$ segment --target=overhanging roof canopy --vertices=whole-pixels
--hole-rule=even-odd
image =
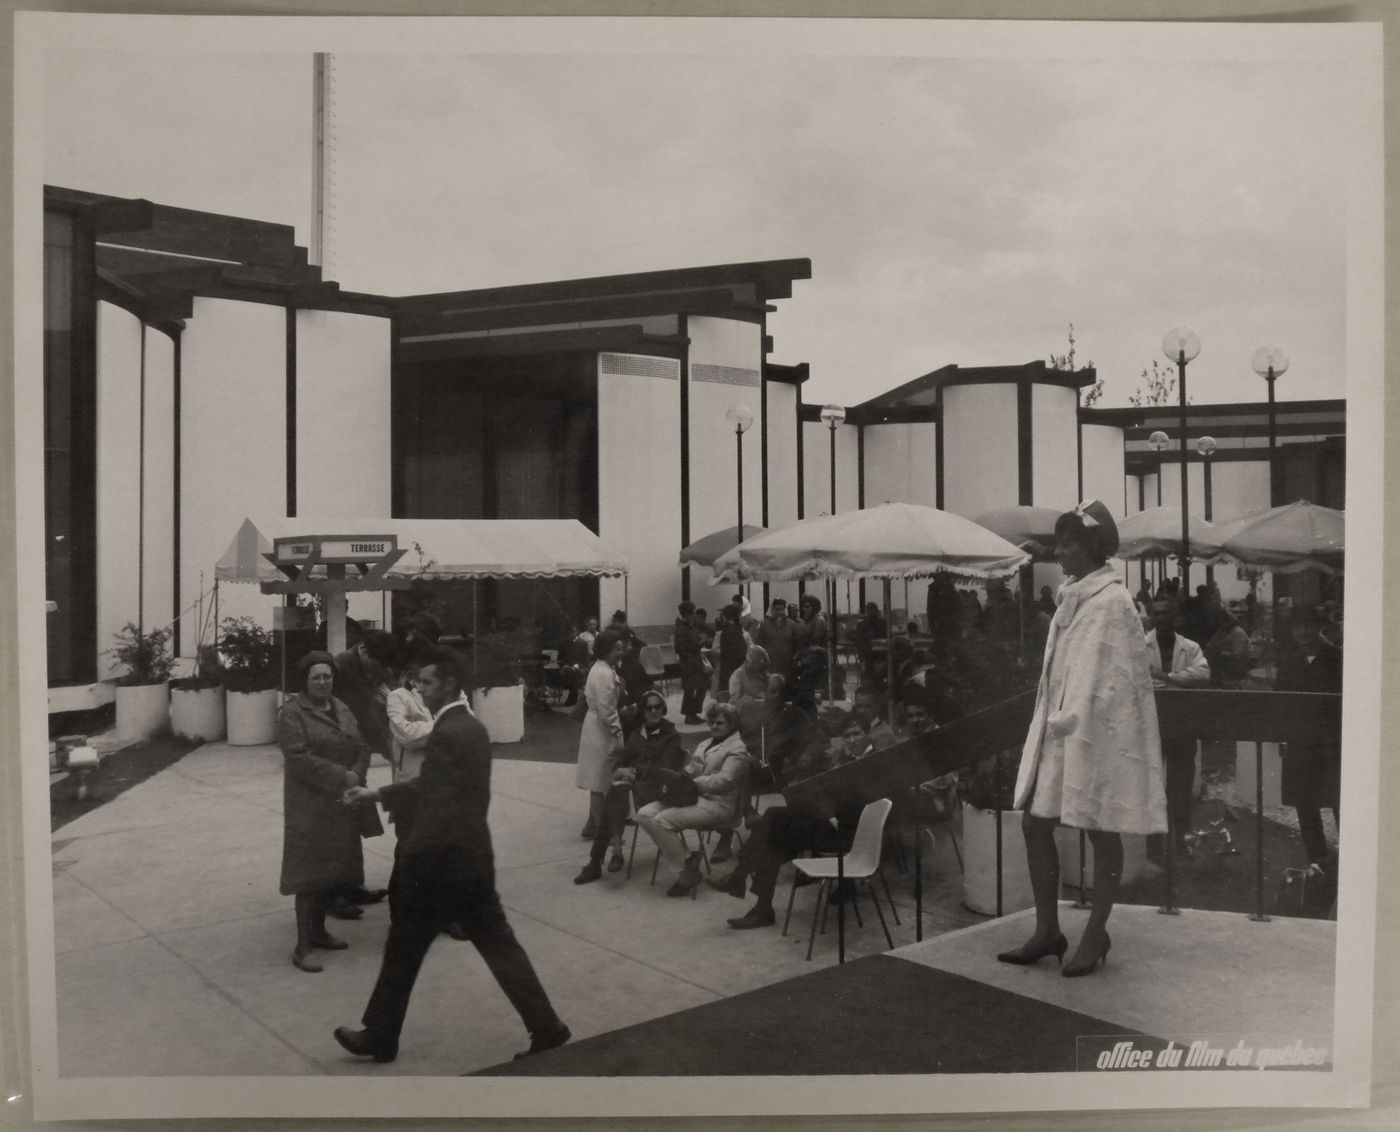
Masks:
[[[570,519],[524,520],[399,519],[313,516],[244,522],[214,570],[218,581],[253,583],[281,580],[285,576],[263,557],[272,550],[273,539],[316,535],[367,536],[393,535],[407,552],[388,572],[391,576],[430,581],[509,577],[538,579],[577,576],[618,576],[627,574],[627,559],[608,547],[579,521]]]

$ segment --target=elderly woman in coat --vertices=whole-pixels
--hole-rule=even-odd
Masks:
[[[576,773],[576,786],[590,794],[589,816],[582,835],[592,839],[602,818],[606,794],[611,789],[613,773],[624,742],[623,724],[619,711],[624,692],[622,680],[618,670],[627,646],[621,635],[609,629],[599,633],[593,641],[593,663],[587,676],[584,691],[587,709],[580,733]],[[619,849],[621,836],[620,829],[617,833]]]
[[[332,695],[335,676],[334,660],[326,651],[309,653],[298,666],[305,689],[286,703],[278,720],[278,738],[284,759],[284,839],[280,883],[281,894],[294,896],[298,940],[291,961],[302,971],[319,972],[323,967],[313,959],[314,949],[341,950],[349,945],[327,932],[324,919],[330,893],[363,886],[364,876],[360,839],[369,819],[342,800],[347,789],[364,784],[371,754],[348,707]]]
[[[687,805],[668,804],[665,799],[643,806],[636,814],[636,822],[656,844],[659,856],[680,867],[680,874],[666,895],[676,897],[688,895],[700,881],[701,854],[697,851],[687,855],[681,830],[722,830],[733,826],[740,816],[741,795],[748,777],[750,760],[739,732],[739,714],[731,704],[710,704],[705,714],[711,737],[701,742],[687,760],[681,774],[693,782],[699,798]]]
[[[1091,912],[1073,957],[1061,972],[1066,977],[1088,975],[1107,957],[1111,942],[1105,926],[1115,901],[1123,863],[1122,833],[1158,834],[1167,832],[1164,776],[1153,687],[1138,614],[1122,578],[1105,563],[1118,549],[1117,527],[1106,507],[1096,499],[1060,516],[1056,526],[1056,557],[1066,574],[1048,635],[1034,716],[1024,745],[1014,804],[1024,810],[1023,831],[1035,903],[1035,932],[1020,948],[997,955],[1000,961],[1026,965],[1052,953],[1061,961],[1069,945],[1058,924],[1060,869],[1054,834],[1057,823],[1087,831],[1093,849],[1095,879]]]

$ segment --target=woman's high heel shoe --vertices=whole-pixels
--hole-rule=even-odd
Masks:
[[[1036,944],[1033,939],[1018,949],[997,954],[997,961],[1020,965],[1029,965],[1048,955],[1054,955],[1060,964],[1068,947],[1067,938],[1059,932],[1054,939]]]
[[[1076,960],[1063,967],[1062,977],[1081,977],[1091,974],[1101,962],[1106,967],[1107,956],[1111,946],[1111,940],[1105,931],[1103,938],[1102,951],[1085,961]]]

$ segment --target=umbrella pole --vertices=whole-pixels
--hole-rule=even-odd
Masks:
[[[835,580],[830,580],[829,585],[825,587],[828,591],[828,621],[829,629],[827,642],[828,654],[828,682],[827,697],[828,703],[834,701],[836,650],[836,637],[837,629],[834,606],[835,600]]]
[[[892,647],[893,634],[890,627],[891,607],[891,581],[887,577],[883,582],[883,591],[884,613],[886,628],[886,672],[887,678],[886,689],[887,713],[893,715],[892,709],[895,695],[894,682],[894,669]]]

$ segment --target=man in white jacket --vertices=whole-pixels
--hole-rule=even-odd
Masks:
[[[1161,596],[1154,600],[1152,608],[1153,629],[1146,634],[1145,641],[1154,686],[1178,688],[1209,686],[1210,670],[1200,644],[1176,632],[1177,607],[1169,597]],[[1185,835],[1191,824],[1191,794],[1195,776],[1197,743],[1195,738],[1164,737],[1162,742],[1168,815],[1173,839],[1178,853],[1186,850]]]

